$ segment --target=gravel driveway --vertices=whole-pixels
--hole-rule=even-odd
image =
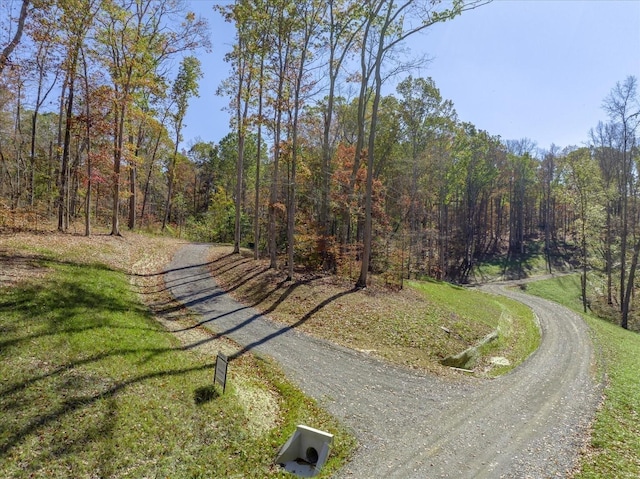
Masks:
[[[353,459],[337,476],[348,478],[536,478],[567,477],[588,437],[588,428],[601,397],[601,387],[593,378],[593,352],[587,327],[577,315],[554,303],[493,285],[483,287],[487,292],[506,295],[531,306],[539,319],[543,333],[542,345],[524,364],[499,379],[463,378],[453,381],[414,372],[376,360],[368,356],[298,332],[293,327],[277,324],[263,317],[256,311],[235,301],[219,289],[207,269],[208,245],[192,244],[184,247],[177,253],[165,274],[165,282],[175,297],[201,316],[202,325],[229,337],[243,347],[236,355],[252,350],[275,358],[292,380],[330,412],[352,428],[361,445]]]

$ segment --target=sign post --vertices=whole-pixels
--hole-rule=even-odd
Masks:
[[[219,352],[216,359],[216,364],[214,378],[214,384],[218,383],[222,386],[224,395],[226,387],[226,381],[228,362],[228,357]]]

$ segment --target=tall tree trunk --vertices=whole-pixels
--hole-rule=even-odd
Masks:
[[[276,113],[274,144],[274,154],[272,182],[270,188],[269,214],[268,231],[268,235],[270,262],[269,268],[275,269],[277,266],[277,244],[276,237],[277,233],[276,222],[276,205],[278,197],[278,183],[280,151],[281,112],[279,109]]]
[[[170,219],[173,192],[175,177],[175,168],[177,163],[178,145],[177,139],[175,148],[169,168],[168,175],[168,187],[162,226],[162,230],[164,231]]]
[[[385,50],[385,39],[389,25],[389,21],[392,10],[392,4],[390,4],[387,11],[386,19],[380,29],[374,66],[374,85],[375,90],[370,120],[367,157],[367,170],[365,190],[365,212],[363,234],[363,251],[361,261],[361,268],[359,277],[355,284],[356,288],[366,288],[372,250],[372,200],[373,178],[375,144],[378,112],[379,108],[382,84],[382,78],[381,71]],[[363,74],[368,70],[365,66],[365,61],[361,58],[361,66]],[[382,8],[383,2],[380,2],[375,14]],[[364,110],[363,110],[360,118],[364,122]],[[369,25],[367,25],[367,34],[369,30]],[[364,103],[361,107],[364,109]]]
[[[15,123],[15,133],[16,141],[15,139],[16,153],[16,181],[15,183],[16,187],[13,201],[12,202],[12,208],[20,208],[20,201],[22,194],[22,176],[26,176],[26,168],[24,168],[25,172],[25,175],[21,175],[22,152],[23,147],[21,114],[22,110],[22,104],[21,100],[22,94],[22,81],[20,78],[18,85],[17,103]]]
[[[69,77],[69,92],[67,100],[67,105],[64,138],[62,160],[60,177],[61,175],[60,192],[59,190],[58,231],[66,231],[68,227],[68,216],[67,216],[69,188],[69,166],[70,144],[72,120],[74,95],[75,73],[71,71]]]
[[[236,200],[234,233],[234,244],[233,253],[240,253],[241,229],[241,217],[243,188],[243,178],[245,139],[244,127],[240,126],[238,130],[238,159],[236,167]],[[243,124],[243,118],[238,118],[239,123]]]
[[[628,330],[628,320],[634,287],[635,274],[637,269],[638,260],[640,253],[640,239],[634,245],[632,260],[629,270],[629,277],[627,283],[627,287],[624,293],[624,297],[622,305],[621,318],[621,327]]]
[[[363,249],[360,274],[355,286],[358,288],[366,288],[372,250],[372,199],[374,159],[377,118],[380,100],[382,83],[381,71],[381,67],[383,51],[379,49],[376,61],[375,74],[375,91],[371,114],[368,144],[367,159],[367,170],[365,192],[365,210],[363,240]],[[380,40],[382,45],[384,36]]]
[[[123,151],[124,123],[125,123],[126,106],[119,104],[116,108],[116,116],[115,120],[116,130],[114,136],[114,160],[112,200],[113,200],[112,211],[112,229],[110,234],[114,236],[121,236],[119,225],[120,205],[120,182],[121,162]]]
[[[238,156],[236,168],[236,187],[235,210],[234,239],[234,244],[233,253],[240,253],[241,232],[241,222],[243,198],[243,178],[246,129],[248,114],[250,92],[252,80],[253,55],[248,59],[243,56],[243,49],[245,45],[241,38],[239,40],[239,48],[242,53],[240,58],[238,58],[238,86],[236,100],[237,129],[238,141]]]
[[[581,286],[581,291],[583,307],[583,312],[586,313],[588,308],[587,293],[586,289],[587,285],[587,275],[588,269],[587,260],[587,250],[586,227],[585,223],[586,221],[586,212],[583,210],[587,210],[583,203],[582,209],[583,209],[582,233],[581,231],[582,237],[581,245],[582,247],[582,263]]]
[[[137,193],[137,166],[134,164],[130,166],[130,186],[129,209],[128,226],[129,230],[134,230],[136,227],[136,215]]]
[[[177,161],[180,137],[182,126],[182,119],[180,119],[176,127],[176,137],[175,146],[168,174],[168,190],[163,221],[162,230],[164,230],[170,218],[172,197],[173,193],[175,178],[175,170],[177,165]]]
[[[86,105],[86,113],[87,117],[86,130],[87,152],[87,185],[85,201],[85,236],[91,236],[91,221],[90,217],[92,189],[92,173],[91,143],[90,124],[89,120],[90,110],[89,103],[87,100]],[[87,90],[88,92],[88,84],[86,84]]]
[[[294,149],[291,155],[291,172],[288,189],[289,202],[287,209],[287,262],[288,270],[287,281],[293,281],[294,277],[294,262],[295,240],[295,218],[296,196],[296,155]],[[292,143],[295,150],[296,147],[296,136],[295,127],[294,125],[293,135],[294,139]]]
[[[613,303],[613,283],[612,276],[613,278],[612,257],[612,221],[611,206],[607,204],[605,235],[605,264],[607,287],[607,304],[611,306]]]
[[[254,259],[258,260],[259,254],[260,230],[260,171],[262,152],[262,125],[263,103],[264,66],[265,60],[264,53],[261,57],[259,80],[258,86],[259,90],[258,95],[258,120],[257,143],[256,173],[255,180],[254,224]]]
[[[623,193],[621,218],[622,228],[620,239],[620,275],[619,288],[620,310],[623,315],[625,314],[624,310],[625,306],[625,283],[627,271],[626,270],[626,263],[627,259],[626,255],[627,251],[628,231],[628,217],[627,213],[628,201],[626,191],[626,186],[622,189],[626,192]]]
[[[35,203],[35,183],[36,161],[36,149],[37,127],[37,122],[40,108],[56,84],[55,79],[44,94],[43,93],[43,83],[45,76],[45,66],[41,61],[42,57],[48,53],[48,48],[43,52],[39,49],[36,62],[38,66],[38,83],[35,104],[31,119],[31,133],[30,156],[30,197],[29,204],[33,207]],[[54,78],[57,79],[59,74],[57,71]]]
[[[39,105],[36,101],[36,105],[32,114],[31,123],[31,131],[30,154],[30,166],[29,189],[29,204],[32,208],[35,203],[35,173],[36,169],[35,152],[36,137],[37,125],[38,111]]]
[[[58,219],[58,230],[62,231],[64,225],[60,211],[61,206],[60,191],[62,191],[63,172],[61,167],[62,161],[62,157],[61,153],[63,148],[64,139],[63,132],[63,123],[65,116],[65,100],[68,98],[66,94],[69,81],[69,72],[66,72],[66,76],[63,82],[58,111],[58,119],[57,126],[56,143],[54,148],[53,142],[50,145],[50,164],[52,172],[51,179],[55,178],[55,186],[58,190],[57,195],[52,203],[52,214],[54,209]],[[54,186],[52,182],[49,192],[51,197],[54,198]]]
[[[157,155],[162,134],[161,132],[158,132],[154,147],[149,164],[149,169],[146,177],[143,194],[143,198],[140,216],[141,219],[144,218],[148,197],[149,189],[151,181],[151,178]]]
[[[277,96],[278,100],[276,104],[274,119],[274,155],[272,179],[270,190],[269,213],[268,235],[270,262],[269,268],[273,269],[277,267],[277,243],[276,204],[278,199],[279,169],[279,163],[281,152],[281,147],[280,143],[281,139],[282,117],[282,100],[284,91],[285,73],[289,65],[290,45],[288,39],[284,46],[280,44]],[[285,40],[280,37],[280,41]]]

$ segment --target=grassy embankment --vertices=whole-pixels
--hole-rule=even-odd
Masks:
[[[529,293],[547,298],[569,307],[582,315],[591,328],[598,358],[600,372],[606,375],[605,400],[595,419],[590,447],[582,459],[580,472],[574,478],[640,478],[640,382],[639,378],[640,364],[640,334],[624,330],[618,326],[582,312],[579,276],[573,275],[528,284],[527,289]]]
[[[354,446],[353,438],[336,422],[288,382],[275,365],[248,354],[231,363],[226,393],[211,385],[216,351],[232,346],[207,336],[183,337],[177,333],[190,324],[185,312],[171,303],[157,274],[157,256],[164,257],[171,251],[175,243],[128,234],[126,239],[99,236],[86,240],[79,236],[50,234],[26,235],[0,236],[0,477],[80,478],[99,477],[286,477],[272,464],[278,449],[301,422],[335,434],[331,459],[322,472],[325,477],[342,464]],[[140,301],[133,284],[169,327],[174,327],[174,333],[162,326]],[[126,274],[135,271],[149,276]]]
[[[477,343],[489,333],[498,329],[500,338],[483,348],[480,363],[475,369],[476,373],[494,375],[504,373],[525,359],[539,344],[539,332],[529,309],[512,300],[438,282],[412,282],[401,291],[393,292],[383,287],[377,287],[374,277],[373,285],[364,290],[354,290],[352,282],[339,279],[333,276],[301,275],[297,282],[285,282],[285,273],[268,269],[268,260],[254,261],[250,255],[230,255],[230,247],[219,247],[212,250],[210,267],[218,282],[237,299],[256,308],[276,321],[294,326],[303,331],[411,368],[418,368],[440,374],[449,374],[450,370],[440,365],[439,359],[460,352]],[[489,360],[496,356],[508,358],[510,366],[495,366]]]

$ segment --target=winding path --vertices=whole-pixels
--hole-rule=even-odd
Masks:
[[[588,434],[588,428],[600,399],[600,385],[593,380],[593,353],[587,326],[577,315],[554,303],[493,285],[483,287],[487,292],[507,295],[532,307],[540,321],[543,337],[541,347],[522,365],[503,377],[491,380],[467,379],[452,381],[414,372],[376,360],[365,355],[301,333],[292,327],[274,323],[249,307],[239,304],[218,288],[207,268],[208,245],[190,244],[178,251],[165,274],[165,282],[175,297],[201,316],[202,325],[231,338],[243,348],[235,354],[253,350],[273,357],[306,394],[317,399],[321,405],[353,429],[361,445],[351,462],[339,473],[339,477],[358,478],[536,478],[565,477],[574,464]]]

